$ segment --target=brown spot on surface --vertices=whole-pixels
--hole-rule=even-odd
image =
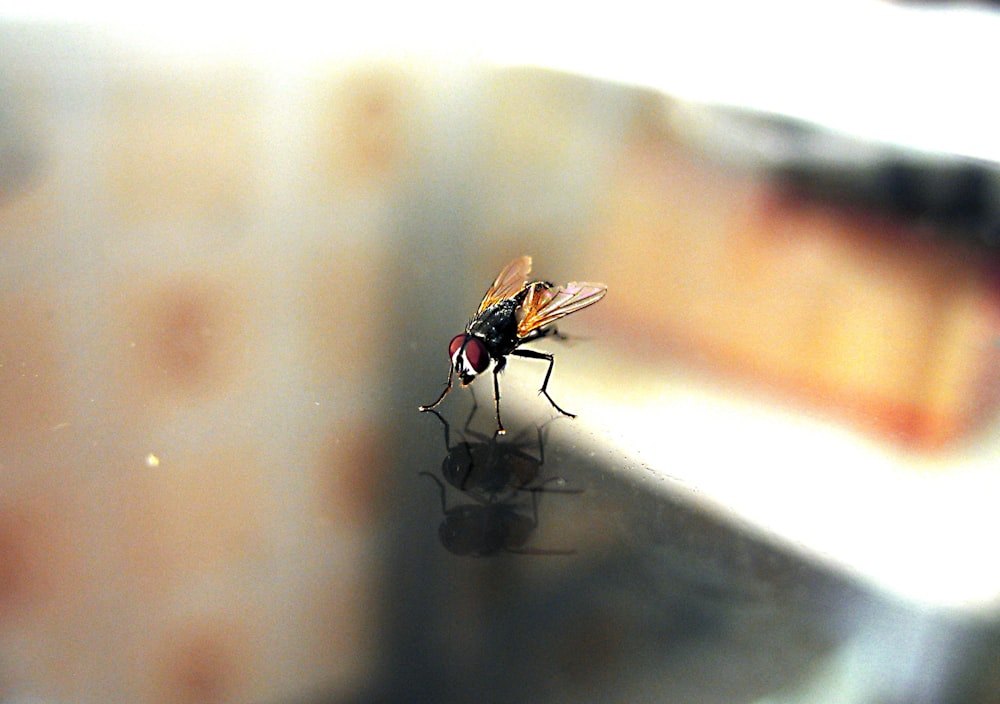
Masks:
[[[0,620],[15,618],[28,613],[36,606],[54,602],[61,588],[79,589],[80,585],[71,578],[72,564],[80,552],[71,539],[73,532],[68,524],[72,512],[65,503],[50,491],[31,493],[17,492],[13,497],[9,491],[0,491]]]
[[[249,661],[249,641],[238,625],[219,623],[198,623],[168,638],[163,647],[162,657],[152,666],[158,671],[154,701],[173,704],[213,704],[240,700],[253,694],[248,690]]]
[[[178,290],[158,313],[154,342],[162,369],[171,377],[181,383],[196,382],[210,373],[214,343],[213,337],[218,334],[216,301],[203,298],[195,291]]]
[[[387,462],[385,455],[386,442],[378,426],[370,420],[342,421],[329,437],[325,451],[321,454],[318,475],[320,506],[319,513],[334,524],[355,528],[375,522],[381,509],[380,501]]]
[[[239,303],[246,290],[241,291],[238,282],[217,277],[185,275],[157,283],[134,294],[124,296],[127,303],[135,302],[126,342],[135,352],[137,383],[151,396],[169,396],[175,393],[192,394],[217,388],[236,374],[243,367],[245,342],[245,322]]]
[[[326,105],[320,108],[321,132],[318,137],[319,147],[316,153],[326,161],[321,166],[335,186],[345,183],[385,179],[394,175],[405,157],[406,149],[405,128],[410,98],[406,78],[395,69],[373,67],[361,69],[329,88],[325,101]]]
[[[36,551],[28,546],[33,540],[36,526],[24,515],[6,508],[0,508],[0,614],[6,613],[29,592],[37,576]]]

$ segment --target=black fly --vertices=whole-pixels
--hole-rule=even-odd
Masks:
[[[558,287],[544,281],[528,281],[532,262],[531,257],[526,256],[514,260],[502,270],[484,297],[475,316],[468,325],[465,332],[454,337],[448,346],[451,365],[446,388],[434,403],[420,407],[419,411],[427,411],[439,405],[452,388],[453,375],[458,375],[462,385],[467,386],[493,363],[494,393],[498,435],[505,432],[500,417],[500,395],[498,375],[505,368],[508,355],[545,360],[549,363],[540,391],[557,411],[566,416],[576,417],[559,407],[548,394],[547,387],[554,363],[553,354],[519,348],[523,345],[546,336],[555,329],[550,326],[558,319],[596,303],[607,293],[605,284],[572,282]]]

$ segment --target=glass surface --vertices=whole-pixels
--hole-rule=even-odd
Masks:
[[[770,702],[998,702],[1000,563],[994,558],[1000,489],[997,165],[991,162],[866,140],[772,114],[684,102],[651,91],[543,69],[390,57],[350,61],[145,46],[86,27],[9,24],[0,27],[0,702]],[[492,369],[424,414],[447,382],[449,341],[463,332],[501,266],[527,254],[540,281],[606,283],[607,298],[558,322],[559,333],[516,347],[554,354],[553,362],[511,355],[498,385],[506,435],[497,437]]]

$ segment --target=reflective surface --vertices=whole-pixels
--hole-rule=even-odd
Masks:
[[[688,490],[625,454],[615,456],[596,443],[586,419],[550,418],[544,402],[533,395],[510,402],[522,411],[508,438],[490,438],[489,388],[481,387],[470,431],[460,429],[473,405],[469,395],[441,411],[452,419],[448,431],[429,413],[395,417],[408,434],[389,501],[393,510],[386,637],[392,644],[383,663],[388,678],[373,699],[407,701],[532,701],[811,702],[954,701],[989,668],[991,628],[977,618],[933,612],[875,592],[792,549],[779,547],[736,517],[692,504]],[[399,398],[421,391],[417,375],[401,385]],[[520,365],[506,374],[530,372]]]
[[[707,702],[988,702],[997,698],[1000,565],[994,558],[1000,487],[1000,304],[991,193],[996,166],[920,168],[926,154],[892,148],[887,190],[882,147],[800,126],[767,132],[775,153],[761,155],[743,129],[775,123],[739,113],[713,134],[721,113],[645,91],[552,71],[385,59],[350,63],[156,51],[80,28],[3,26],[0,48],[0,700],[15,702]],[[434,414],[416,411],[444,388],[450,340],[463,330],[500,266],[532,254],[539,279],[607,282],[609,295],[534,346],[556,355],[548,392],[578,419],[561,418],[538,391],[547,367],[537,359],[511,359],[501,386],[507,436],[495,439],[491,378],[452,392]],[[929,203],[941,174],[954,176],[955,196]]]

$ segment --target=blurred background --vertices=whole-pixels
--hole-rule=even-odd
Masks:
[[[0,3],[0,702],[761,702],[1000,702],[1000,563],[995,558],[1000,496],[1000,136],[990,76],[1000,17],[989,4],[840,3],[690,4],[567,8],[515,4],[483,10],[447,3],[350,9],[180,4],[165,8]],[[463,329],[501,266],[527,253],[542,280],[606,282],[607,299],[559,325],[568,338],[535,345],[556,355],[549,393],[577,419],[560,418],[537,392],[545,365],[513,358],[502,378],[507,438],[493,439],[491,380],[452,393],[435,416],[415,411],[438,396],[448,373],[447,342]]]

